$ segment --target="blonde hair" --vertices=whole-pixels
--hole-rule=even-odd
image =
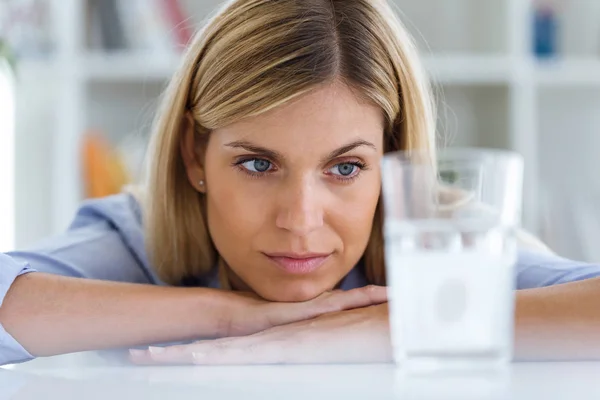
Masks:
[[[417,149],[434,152],[435,114],[428,80],[425,75],[412,40],[385,0],[237,0],[229,3],[198,32],[185,54],[182,65],[170,83],[156,119],[151,143],[143,204],[147,246],[150,260],[162,280],[171,284],[180,284],[184,278],[199,277],[208,272],[220,261],[207,228],[205,197],[189,184],[180,152],[180,141],[183,129],[194,129],[195,136],[207,138],[211,131],[244,118],[261,114],[309,91],[320,85],[339,79],[365,99],[381,107],[386,120],[385,151]],[[380,199],[377,209],[370,238],[364,256],[367,279],[373,284],[385,284],[385,269],[382,226],[382,203]]]

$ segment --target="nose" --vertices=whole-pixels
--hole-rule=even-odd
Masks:
[[[312,232],[322,227],[324,222],[324,214],[322,204],[322,193],[319,193],[318,183],[307,177],[308,178],[297,179],[287,185],[283,185],[276,219],[276,223],[277,227],[288,231],[299,236],[306,236]]]

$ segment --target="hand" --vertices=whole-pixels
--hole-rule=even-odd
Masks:
[[[250,336],[201,341],[192,344],[142,350],[131,350],[130,357],[134,363],[146,365],[161,364],[232,365],[259,364],[307,364],[330,363],[373,363],[390,362],[392,358],[389,330],[387,304],[324,315],[309,321],[303,321],[270,329]]]
[[[227,319],[226,325],[222,331],[222,337],[245,336],[278,326],[300,321],[312,319],[324,314],[365,307],[380,304],[387,302],[387,288],[380,286],[367,286],[362,288],[345,291],[337,290],[325,293],[309,301],[293,303],[283,303],[266,301],[253,294],[247,294],[231,293],[239,300],[233,304],[232,310]]]

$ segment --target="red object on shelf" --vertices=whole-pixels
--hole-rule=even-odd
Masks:
[[[168,20],[171,25],[180,49],[186,47],[190,42],[193,35],[193,31],[189,24],[189,20],[186,16],[181,5],[179,0],[161,0],[165,12]]]

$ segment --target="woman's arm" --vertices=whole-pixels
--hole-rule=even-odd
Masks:
[[[134,346],[138,344],[185,340],[201,337],[218,337],[223,335],[227,325],[227,318],[235,304],[235,299],[223,292],[207,289],[184,289],[63,277],[40,273],[28,273],[17,278],[8,291],[0,308],[0,325],[34,356],[46,356],[82,350],[101,349],[122,346]]]
[[[189,340],[202,337],[211,338],[235,335],[247,335],[279,325],[316,317],[321,314],[386,302],[385,288],[368,287],[347,292],[338,291],[325,294],[313,300],[302,303],[270,303],[250,295],[204,288],[179,288],[100,281],[63,277],[39,273],[29,273],[18,277],[11,286],[0,308],[0,325],[34,356],[46,356],[70,352]]]
[[[568,360],[575,359],[582,360],[591,359],[600,360],[600,277],[591,279],[540,288],[522,290],[517,293],[515,324],[516,329],[515,346],[515,355],[517,359],[526,360]]]
[[[174,346],[164,349],[145,351],[133,351],[131,357],[133,361],[142,364],[167,363],[226,364],[315,363],[357,363],[390,362],[392,355],[389,328],[387,303],[381,305],[324,315],[311,321],[304,321],[276,328],[246,337],[199,342],[191,345]],[[600,359],[600,279],[596,278],[548,287],[516,291],[515,330],[515,359],[542,360],[579,360]]]
[[[392,353],[390,341],[387,303],[374,306],[324,315],[308,321],[303,321],[270,329],[253,335],[242,337],[202,341],[191,344],[141,350],[131,350],[130,359],[139,364],[189,364],[212,365],[269,364],[309,364],[332,363],[373,363],[390,362]]]

